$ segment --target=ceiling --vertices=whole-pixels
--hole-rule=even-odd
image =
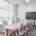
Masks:
[[[13,4],[27,4],[26,0],[5,0]],[[27,3],[36,3],[36,0],[28,0],[31,1]]]

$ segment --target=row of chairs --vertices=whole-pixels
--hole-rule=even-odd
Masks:
[[[19,27],[17,35],[15,34],[11,35],[14,36],[20,36],[24,34],[25,35],[26,35],[30,32],[29,31],[33,29],[33,27],[32,23],[27,23],[27,25],[23,25],[23,23],[21,23],[20,28]]]

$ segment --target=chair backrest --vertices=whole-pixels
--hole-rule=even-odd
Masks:
[[[24,30],[26,30],[26,25],[22,26],[24,27]]]
[[[14,19],[13,21],[12,19],[12,23],[15,23]]]
[[[34,20],[29,20],[28,23],[32,23],[30,24],[34,25]]]
[[[23,23],[21,23],[20,27],[20,31],[22,31],[23,27]]]
[[[17,22],[20,22],[20,18],[17,18]]]
[[[8,25],[7,21],[3,21],[4,26],[5,25]]]

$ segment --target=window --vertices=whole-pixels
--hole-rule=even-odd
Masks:
[[[9,3],[9,10],[12,10],[13,12],[13,4]]]
[[[0,8],[8,9],[8,2],[4,1],[5,0],[0,0]]]
[[[4,20],[2,21],[8,21],[8,18],[6,17],[2,19]]]
[[[8,24],[11,24],[12,23],[13,15],[13,4],[7,2],[3,0],[0,0],[0,24],[3,24],[2,21],[5,20],[9,22]],[[8,7],[9,7],[9,8],[8,9]],[[9,18],[10,18],[10,19],[9,20]]]
[[[9,18],[8,23],[8,24],[12,24],[12,18]]]
[[[4,18],[0,18],[0,21],[4,20],[2,19]]]
[[[13,18],[13,11],[9,11],[9,17]]]
[[[3,24],[3,21],[0,21],[0,24]]]
[[[8,15],[8,11],[6,10],[0,9],[0,17],[8,17],[7,13]]]
[[[4,19],[2,18],[0,18],[0,24],[3,24],[2,20]]]

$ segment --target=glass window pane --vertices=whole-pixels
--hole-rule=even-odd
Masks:
[[[12,22],[11,19],[10,21],[9,19],[8,24],[10,24],[11,26]]]
[[[3,19],[4,18],[0,18],[1,22]]]
[[[3,18],[3,21],[8,21],[8,18]]]
[[[5,0],[0,0],[0,8],[3,8],[8,9],[8,2],[4,1]]]
[[[6,10],[0,9],[0,17],[9,17],[7,16],[8,12],[7,10]]]
[[[13,10],[13,4],[9,3],[9,10]]]
[[[9,11],[9,17],[12,17],[13,19],[13,12],[11,11]]]
[[[11,25],[12,23],[12,18],[9,18],[8,23],[9,24]]]
[[[2,23],[3,19],[4,18],[0,18],[0,24],[3,24],[3,21]]]
[[[2,20],[1,22],[0,20],[0,24],[3,24]]]

